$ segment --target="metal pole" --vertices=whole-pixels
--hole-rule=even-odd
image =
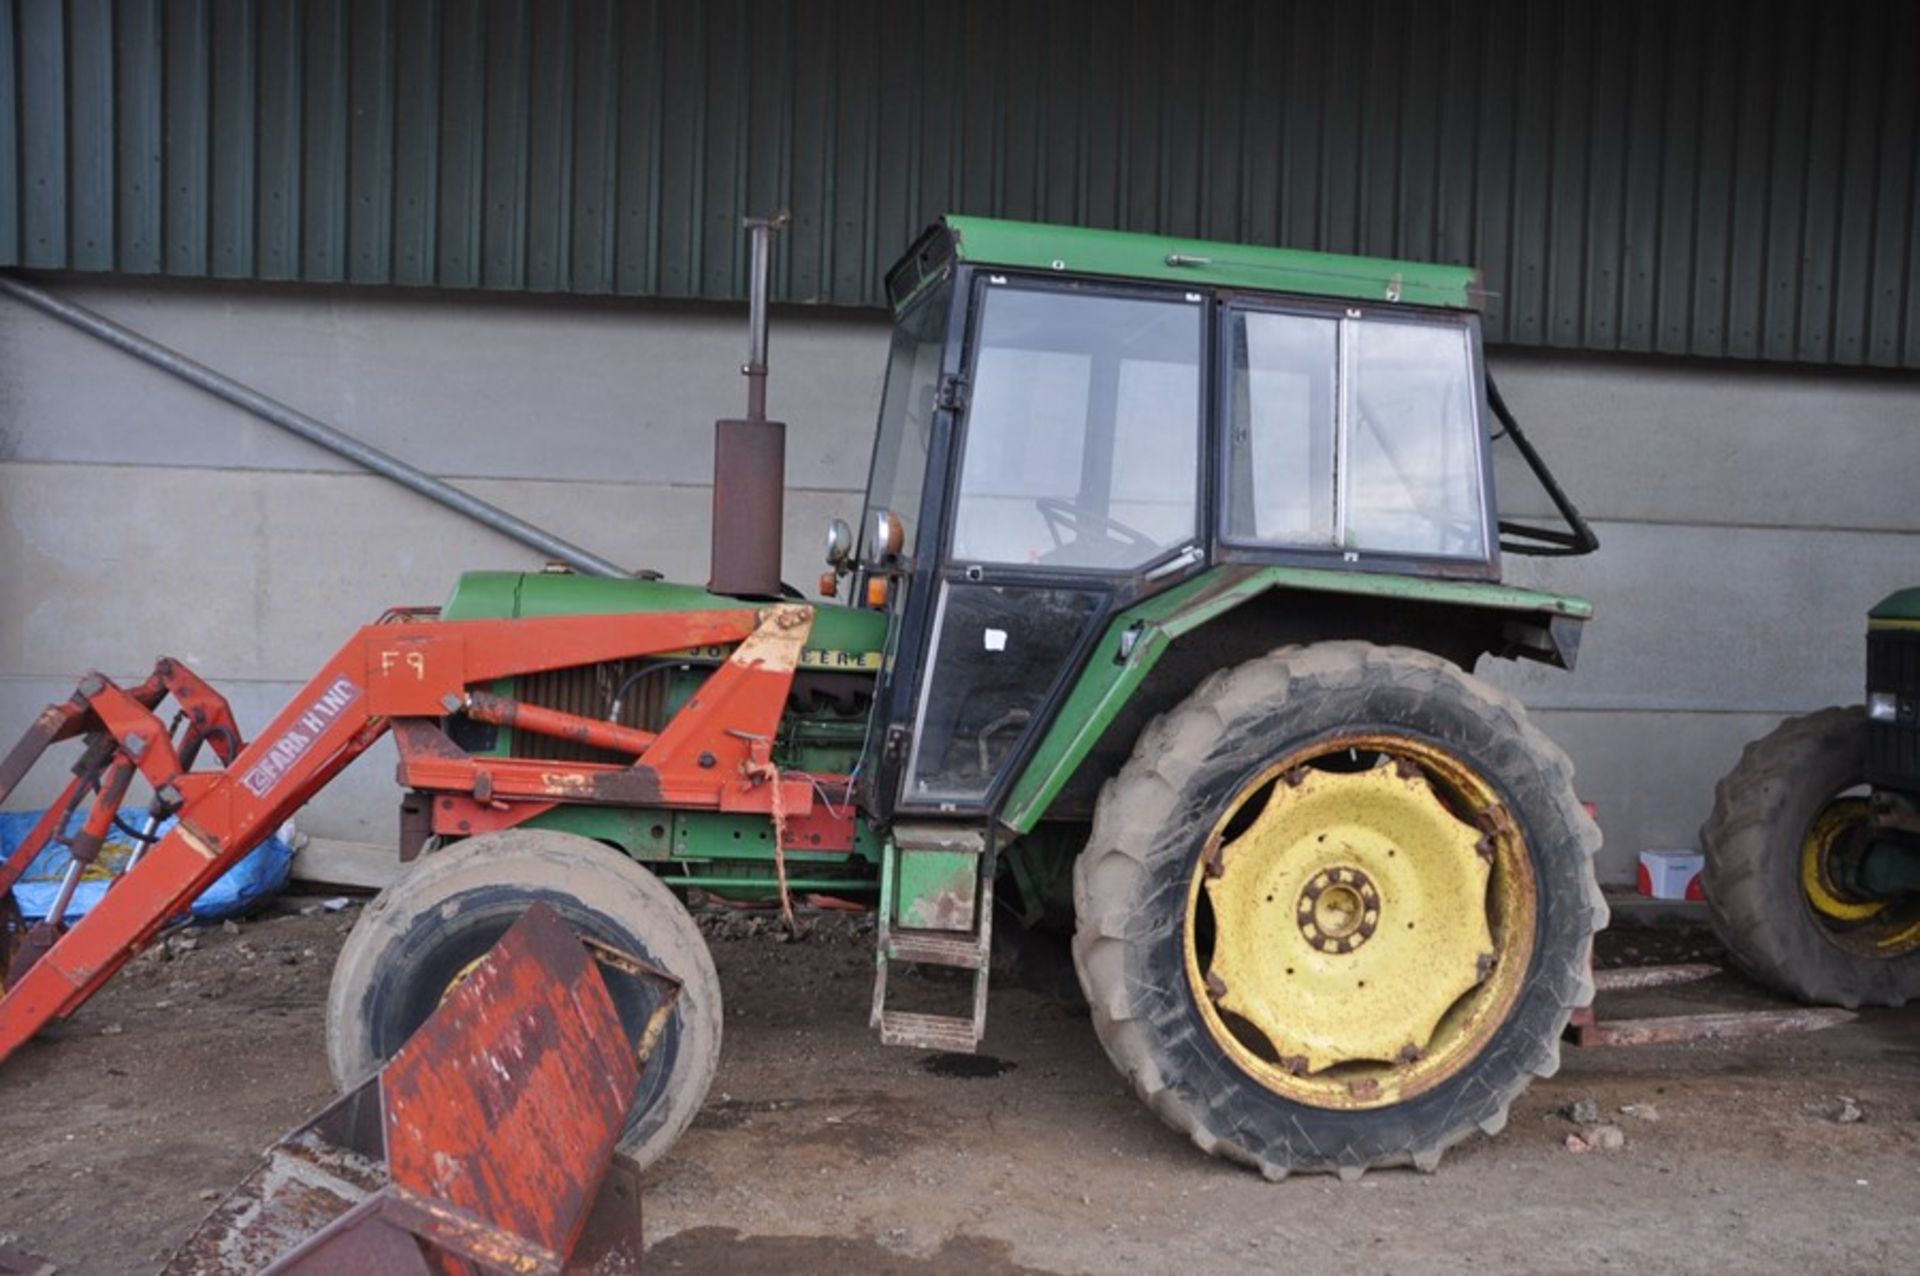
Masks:
[[[742,221],[750,236],[749,317],[748,359],[741,369],[749,384],[746,417],[716,421],[710,590],[715,593],[743,597],[776,597],[780,595],[781,534],[784,513],[785,423],[766,419],[768,292],[773,234],[789,220],[785,211],[766,217],[749,217]]]
[[[288,406],[82,306],[64,300],[12,276],[0,272],[0,291],[155,367],[544,554],[591,575],[629,578],[633,573],[389,455],[317,419]]]
[[[748,421],[765,421],[765,396],[768,367],[768,305],[772,234],[786,224],[790,215],[783,211],[768,217],[750,217],[743,220],[750,234],[749,290],[749,344],[747,361],[742,371],[748,378]]]

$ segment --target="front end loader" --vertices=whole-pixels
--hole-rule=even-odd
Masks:
[[[1563,1028],[1592,997],[1591,938],[1607,919],[1591,866],[1600,833],[1574,792],[1571,764],[1514,699],[1473,675],[1483,658],[1574,665],[1587,602],[1501,584],[1502,552],[1580,554],[1596,543],[1486,375],[1475,272],[1458,268],[948,216],[927,231],[887,277],[893,334],[860,529],[835,519],[817,603],[780,584],[777,499],[783,428],[766,418],[765,242],[776,222],[758,224],[749,413],[719,431],[713,579],[707,587],[557,573],[469,573],[438,611],[393,613],[356,634],[275,721],[245,741],[219,697],[172,660],[131,688],[93,675],[0,766],[3,792],[48,744],[80,741],[74,782],[0,879],[9,882],[73,811],[90,811],[72,849],[79,865],[140,776],[151,821],[179,816],[88,915],[69,924],[59,912],[24,937],[0,1010],[0,1056],[77,1006],[203,886],[385,734],[397,745],[403,877],[364,912],[338,960],[327,1009],[329,1061],[343,1089],[374,1075],[527,908],[543,902],[577,931],[665,970],[681,987],[626,1121],[622,1150],[644,1165],[668,1148],[702,1103],[721,1041],[720,986],[683,898],[850,901],[878,912],[872,1022],[885,1042],[929,1050],[973,1051],[984,1033],[994,926],[1066,929],[1099,1041],[1153,1110],[1203,1148],[1274,1176],[1408,1163],[1428,1169],[1461,1137],[1499,1128],[1516,1093],[1556,1066]],[[1514,451],[1507,474],[1536,479],[1543,524],[1502,513],[1494,488],[1496,446]],[[895,978],[902,965],[953,968],[967,990],[955,1006],[914,1000],[951,984]],[[649,1020],[658,995],[639,985],[613,997],[630,1031]]]
[[[573,933],[552,910],[536,903],[463,976],[406,1043],[377,1072],[273,1145],[255,1171],[216,1205],[168,1261],[160,1276],[326,1276],[331,1273],[551,1276],[638,1272],[642,1251],[637,1173],[612,1155],[634,1093],[678,993],[677,982],[635,957]],[[660,996],[636,1039],[616,1012],[615,989],[631,978],[651,984]]]

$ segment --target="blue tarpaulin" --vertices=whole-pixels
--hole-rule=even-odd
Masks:
[[[294,850],[277,836],[269,838],[206,889],[192,905],[191,914],[198,921],[216,921],[245,912],[284,887],[289,878]],[[45,916],[53,902],[71,859],[65,840],[77,834],[84,819],[84,811],[74,813],[62,835],[51,841],[12,889],[23,916],[33,921]],[[78,886],[65,914],[69,920],[82,916],[96,904],[110,884],[110,879],[124,869],[135,845],[134,839],[116,829],[110,833],[97,860]],[[0,859],[8,856],[27,838],[42,812],[0,812]],[[145,817],[136,812],[121,818],[130,825],[141,828]],[[174,824],[170,819],[157,830],[162,836]]]

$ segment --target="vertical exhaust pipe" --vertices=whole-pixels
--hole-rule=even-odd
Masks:
[[[743,219],[750,238],[750,296],[748,357],[742,370],[749,383],[746,418],[716,421],[710,591],[719,594],[750,597],[780,596],[784,485],[785,423],[766,419],[768,291],[773,234],[788,222],[787,212]]]

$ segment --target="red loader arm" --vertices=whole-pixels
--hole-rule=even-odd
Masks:
[[[84,828],[69,843],[74,861],[48,918],[34,927],[12,962],[0,1001],[0,1061],[56,1017],[68,1016],[202,892],[389,730],[402,729],[402,780],[413,787],[460,794],[496,813],[501,828],[551,807],[557,801],[657,804],[771,812],[776,798],[796,817],[811,813],[812,789],[805,781],[766,780],[770,750],[813,615],[807,606],[783,605],[766,609],[446,622],[400,611],[358,631],[250,744],[243,744],[225,700],[177,661],[161,660],[149,680],[130,690],[92,673],[68,702],[48,707],[0,765],[0,803],[53,742],[84,736],[87,744],[64,793],[0,870],[2,895],[90,797]],[[437,720],[468,709],[470,687],[517,675],[714,645],[735,645],[733,655],[659,734],[614,731],[615,745],[637,756],[630,767],[466,755],[448,742]],[[137,856],[91,911],[68,927],[64,915],[74,885],[100,848],[136,771],[154,790],[147,831],[172,814],[179,822]],[[605,726],[548,710],[526,714],[523,729],[556,733]],[[211,747],[223,769],[192,770],[203,744]],[[514,702],[483,695],[480,713],[512,713]],[[171,730],[156,713],[168,696],[180,706]]]

